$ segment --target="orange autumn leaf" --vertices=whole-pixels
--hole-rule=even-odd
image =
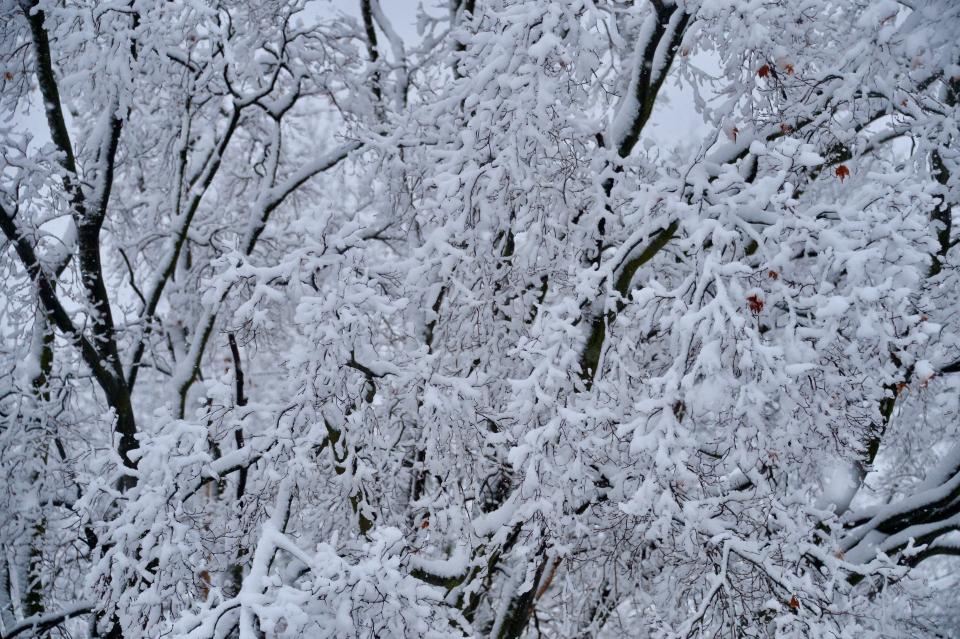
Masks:
[[[198,589],[202,602],[207,600],[212,582],[210,574],[205,568],[198,573],[199,583]]]
[[[770,66],[766,64],[762,65],[757,71],[757,75],[762,78],[765,78],[769,76],[771,71]]]
[[[784,134],[788,134],[792,132],[792,128],[789,124],[785,123],[781,123],[780,126],[780,131]]]
[[[774,270],[770,270],[769,272],[768,270],[768,277],[773,280],[778,280],[779,276],[778,272]]]
[[[800,608],[800,604],[798,599],[795,595],[790,598],[789,604],[790,608],[794,610],[798,610]]]
[[[784,67],[785,72],[789,75],[793,75],[795,70],[793,65],[789,63],[787,63]]]
[[[841,164],[835,169],[835,173],[838,178],[843,182],[845,178],[850,177],[850,172],[849,168],[845,165]]]
[[[748,306],[751,312],[755,314],[759,314],[763,309],[764,305],[763,300],[756,295],[749,295],[747,299]]]
[[[13,73],[7,70],[4,74],[4,78],[8,81],[12,81],[14,77]]]

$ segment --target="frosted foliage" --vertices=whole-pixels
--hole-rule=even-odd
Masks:
[[[261,639],[384,637],[605,638],[957,636],[960,539],[960,283],[951,214],[960,203],[960,5],[950,0],[434,0],[406,8],[385,0],[232,2],[0,0],[0,483],[0,637]]]

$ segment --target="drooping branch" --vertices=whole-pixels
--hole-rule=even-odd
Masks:
[[[946,556],[960,557],[960,544],[944,539],[939,539],[928,544],[926,548],[906,559],[906,564],[913,567],[930,558]]]
[[[841,547],[844,551],[851,548],[861,541],[872,531],[878,531],[887,535],[895,534],[910,526],[920,523],[926,523],[934,519],[955,514],[960,508],[960,468],[956,473],[940,484],[914,494],[878,509],[876,513],[869,517],[851,517],[854,521],[853,531],[844,540]]]
[[[94,604],[90,602],[81,602],[57,612],[37,615],[25,618],[9,629],[2,635],[0,635],[0,639],[11,639],[28,633],[32,636],[39,637],[70,619],[93,612]]]
[[[901,552],[911,538],[918,545],[931,542],[944,533],[956,529],[960,521],[960,449],[956,449],[931,471],[926,483],[920,486],[917,491],[890,504],[862,510],[858,513],[847,517],[849,531],[839,544],[839,550],[847,555],[848,559],[855,562],[863,562],[871,560],[876,548],[888,553]]]

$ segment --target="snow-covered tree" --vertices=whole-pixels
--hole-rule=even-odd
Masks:
[[[0,107],[8,124],[0,125],[0,478],[0,636],[253,638],[338,637],[946,637],[960,633],[955,598],[960,537],[960,279],[951,215],[960,198],[960,4],[947,0],[450,0],[408,8],[417,36],[402,30],[393,1],[361,0],[347,13],[323,1],[0,0]]]

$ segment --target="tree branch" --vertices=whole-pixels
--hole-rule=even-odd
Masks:
[[[253,217],[243,245],[245,255],[251,255],[269,219],[271,213],[294,191],[305,183],[312,177],[335,166],[348,157],[350,153],[360,148],[362,144],[358,142],[351,142],[335,150],[302,167],[281,184],[271,188],[261,202],[261,209],[259,215]],[[184,415],[187,394],[198,377],[200,364],[219,312],[219,308],[229,292],[227,288],[216,303],[205,311],[193,333],[194,340],[186,357],[178,364],[175,379],[175,391],[178,397],[178,415]]]
[[[64,334],[75,340],[78,344],[85,363],[91,370],[95,378],[104,390],[112,389],[115,382],[110,373],[103,365],[100,354],[91,342],[75,326],[60,302],[32,247],[19,230],[11,215],[0,204],[0,230],[14,246],[16,252],[28,275],[35,283],[41,303],[48,319]]]
[[[378,42],[371,3],[371,0],[360,0],[361,15],[364,26],[366,38],[366,46],[369,58],[373,69],[371,73],[372,92],[378,104],[381,102],[382,98],[381,80],[380,73],[377,67],[379,58]]]
[[[1,635],[0,639],[12,639],[30,630],[31,636],[37,637],[61,624],[66,620],[93,612],[94,604],[90,602],[81,602],[69,608],[53,613],[36,615],[24,619]]]
[[[199,187],[194,184],[191,188],[191,196],[186,210],[179,216],[168,253],[161,262],[161,267],[152,284],[145,307],[140,319],[143,324],[143,332],[137,341],[127,374],[127,384],[130,389],[134,388],[142,359],[145,352],[147,339],[152,332],[152,324],[165,287],[173,274],[187,236],[189,228],[205,194],[216,176],[221,165],[224,153],[239,123],[241,109],[235,105],[224,134],[207,160],[201,173],[198,177]]]

